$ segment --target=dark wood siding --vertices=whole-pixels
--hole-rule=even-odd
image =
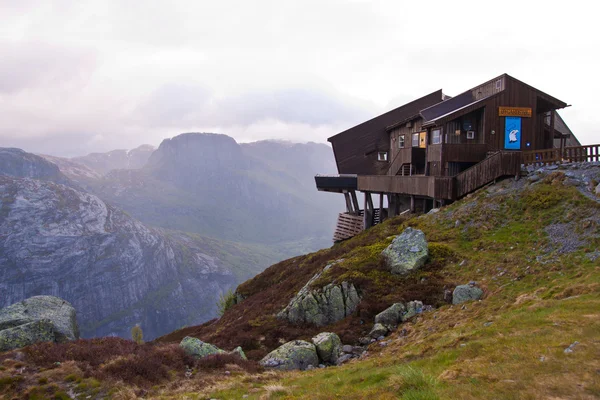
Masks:
[[[390,151],[390,145],[389,134],[386,128],[398,122],[419,114],[420,110],[442,101],[442,92],[439,90],[405,105],[356,126],[328,139],[332,143],[339,174],[385,174],[390,164],[377,162],[377,151]]]

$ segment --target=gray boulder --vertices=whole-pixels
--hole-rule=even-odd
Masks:
[[[422,301],[418,301],[414,300],[416,301],[411,301],[406,304],[406,312],[402,315],[401,320],[402,318],[402,322],[404,322],[418,314],[422,313],[424,308]]]
[[[304,370],[311,366],[319,365],[319,360],[315,345],[306,341],[296,340],[284,344],[268,354],[259,362],[262,367],[282,370]]]
[[[370,337],[376,339],[382,336],[386,336],[389,332],[389,330],[387,327],[380,323],[376,323],[373,327],[369,334]]]
[[[225,351],[211,344],[203,342],[199,339],[191,337],[186,337],[180,342],[180,346],[187,354],[199,359],[215,354],[225,354]]]
[[[35,296],[11,305],[0,310],[0,336],[3,349],[23,347],[22,343],[32,344],[41,341],[64,342],[79,339],[79,330],[76,317],[76,311],[67,301],[51,296]]]
[[[339,357],[341,353],[342,346],[341,341],[338,335],[334,333],[326,332],[323,332],[312,338],[312,341],[316,348],[317,354],[319,358],[323,363],[328,364],[336,364]]]
[[[465,285],[460,285],[455,288],[453,292],[452,304],[460,304],[469,301],[478,300],[482,298],[483,294],[483,290],[477,286],[477,284],[473,282]]]
[[[237,354],[241,359],[246,360],[247,360],[247,357],[244,352],[242,348],[243,347],[238,346],[230,353],[233,354]]]
[[[319,289],[310,289],[310,285],[323,274],[332,265],[327,265],[322,272],[315,275],[309,281],[296,295],[282,311],[277,314],[277,318],[286,320],[292,323],[308,323],[320,326],[324,326],[338,321],[352,314],[360,302],[361,299],[355,286],[346,282],[339,284],[331,283]]]
[[[424,265],[428,258],[429,254],[428,245],[423,232],[409,227],[401,234],[395,237],[391,244],[381,253],[390,268],[390,271],[395,274],[404,274],[417,269]]]
[[[402,320],[402,316],[406,313],[406,308],[404,304],[400,303],[396,303],[386,309],[375,316],[375,324],[381,324],[390,330],[394,329]]]

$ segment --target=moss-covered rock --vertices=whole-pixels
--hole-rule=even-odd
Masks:
[[[188,354],[198,359],[206,357],[210,355],[217,354],[223,354],[227,352],[209,343],[205,343],[199,339],[191,337],[185,337],[180,343],[180,347]]]
[[[76,311],[67,301],[53,296],[35,296],[11,305],[0,310],[0,340],[5,348],[18,348],[41,341],[64,342],[79,339],[79,330],[76,318]],[[21,345],[18,343],[26,343]]]
[[[230,353],[233,354],[237,354],[241,359],[246,360],[247,360],[247,357],[244,352],[242,348],[243,347],[238,346]]]
[[[380,323],[375,323],[369,334],[370,338],[376,339],[382,336],[386,336],[389,332],[389,330],[387,327]]]
[[[53,323],[49,320],[44,319],[20,325],[12,328],[0,330],[0,352],[11,350],[31,345],[40,342],[51,342],[55,340],[55,330]]]
[[[319,364],[319,360],[315,345],[306,341],[296,340],[284,344],[267,355],[259,362],[263,367],[281,370],[304,370],[311,366],[315,367]]]
[[[400,303],[396,303],[376,315],[375,319],[375,323],[383,325],[390,330],[394,329],[401,321],[402,317],[406,312],[406,308],[404,304]]]
[[[429,256],[428,244],[422,231],[408,227],[400,235],[396,236],[392,242],[382,253],[382,255],[386,261],[392,273],[397,274],[404,274],[417,269],[424,265]]]
[[[346,282],[339,284],[329,284],[320,289],[312,290],[301,290],[277,316],[278,318],[287,320],[292,323],[308,323],[320,326],[327,325],[339,321],[354,312],[361,299],[355,286]]]
[[[479,300],[483,295],[483,290],[474,283],[464,285],[460,285],[456,287],[453,293],[453,301],[452,299],[453,304],[460,304],[468,301]]]
[[[336,364],[338,359],[341,352],[342,344],[340,339],[338,335],[334,333],[328,332],[323,332],[312,338],[312,341],[316,348],[317,354],[319,358],[323,363],[332,365]]]
[[[402,322],[404,322],[418,314],[419,314],[423,312],[424,306],[422,302],[417,300],[413,301],[411,301],[406,304],[406,310],[404,314],[403,314],[401,318]]]

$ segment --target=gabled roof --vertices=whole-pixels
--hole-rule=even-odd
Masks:
[[[445,121],[456,118],[484,106],[485,101],[498,95],[506,90],[507,85],[506,81],[510,80],[518,84],[526,87],[536,92],[536,95],[552,105],[556,108],[565,108],[567,104],[507,74],[503,74],[468,90],[455,97],[420,111],[424,121],[423,126],[435,125],[436,123]],[[484,97],[477,98],[475,90],[502,79],[506,80],[501,89],[496,90]]]

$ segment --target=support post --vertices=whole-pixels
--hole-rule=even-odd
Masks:
[[[384,197],[383,193],[380,193],[379,196],[379,223],[382,223],[384,219],[383,211],[383,197]]]
[[[343,192],[345,199],[347,211],[348,213],[352,213],[353,211],[353,207],[351,202],[349,193],[346,191]]]
[[[360,209],[360,208],[356,193],[353,189],[350,193],[354,207],[356,213],[358,213]]]
[[[415,212],[415,197],[416,196],[412,195],[410,197],[410,212],[413,213]]]

